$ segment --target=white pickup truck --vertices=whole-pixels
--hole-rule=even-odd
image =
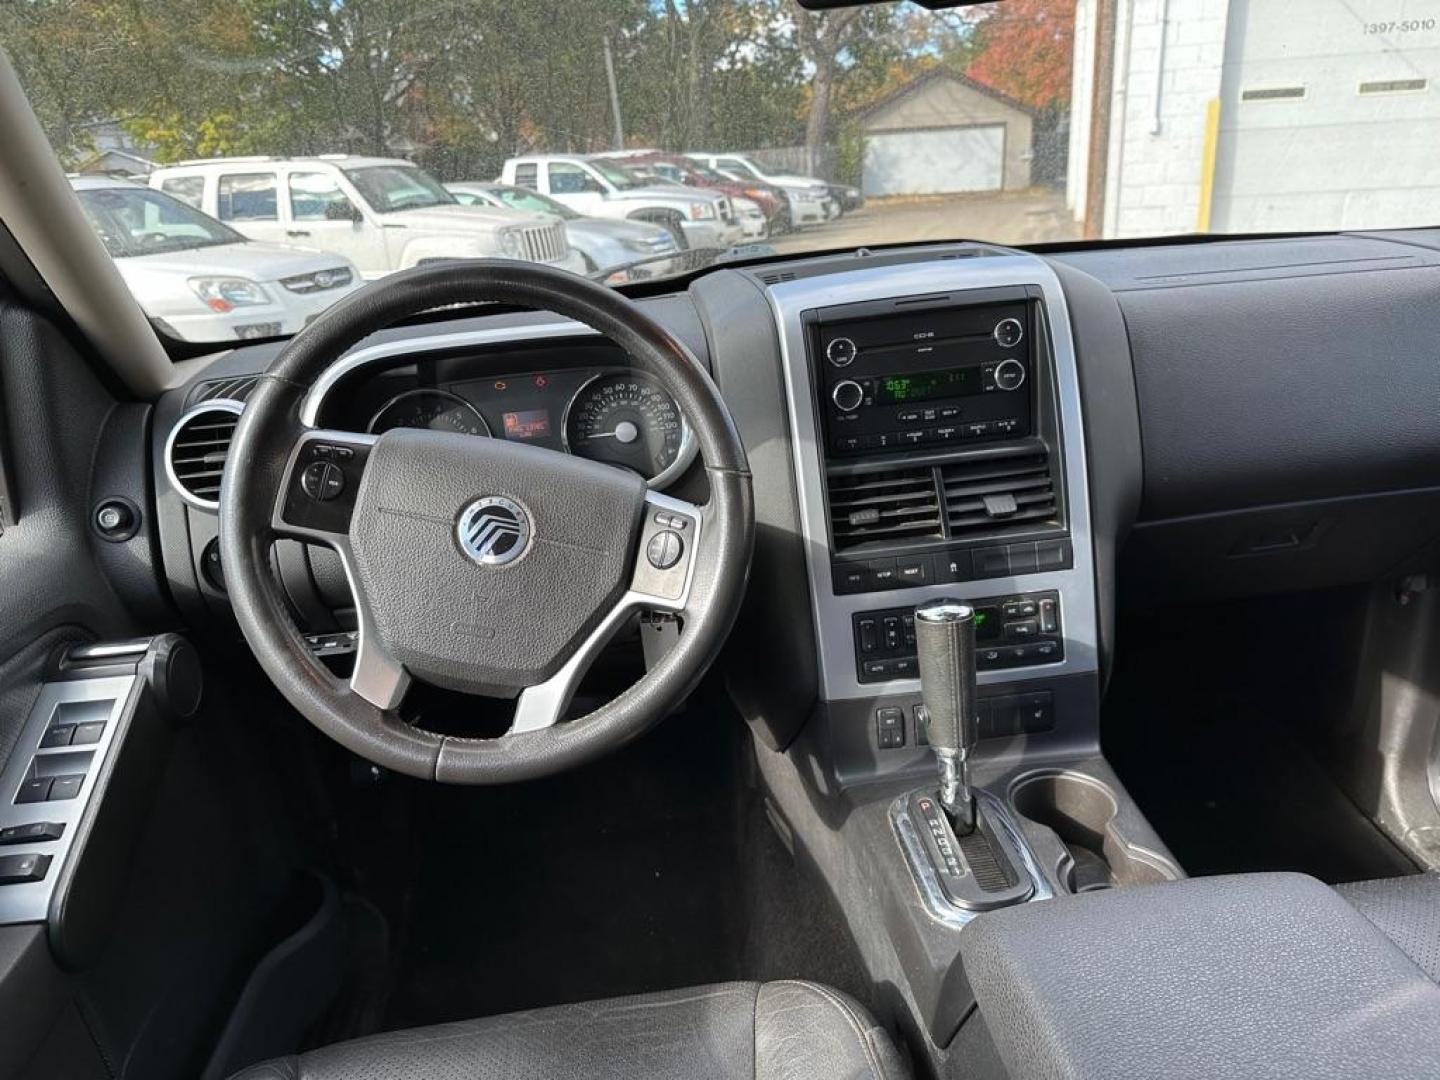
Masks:
[[[527,155],[506,160],[501,177],[504,183],[541,192],[584,215],[651,222],[668,228],[679,243],[690,248],[728,248],[744,240],[744,229],[725,194],[702,188],[683,188],[648,184],[614,162],[587,155],[550,155]]]
[[[349,258],[367,279],[436,260],[480,257],[521,259],[583,273],[583,258],[569,246],[564,222],[550,214],[461,205],[430,173],[405,160],[341,155],[304,158],[247,157],[191,161],[157,169],[149,177],[150,186],[187,202],[250,238],[316,249]]]

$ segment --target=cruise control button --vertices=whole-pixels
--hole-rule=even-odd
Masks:
[[[306,494],[318,501],[329,501],[339,496],[344,489],[345,484],[343,471],[336,465],[328,461],[317,461],[306,467],[302,474],[301,483]]]
[[[654,568],[667,571],[678,563],[683,553],[684,547],[683,541],[677,531],[665,530],[654,535],[647,544],[647,559]]]

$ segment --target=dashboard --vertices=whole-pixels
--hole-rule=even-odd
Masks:
[[[720,387],[750,456],[758,528],[749,591],[726,661],[730,691],[782,746],[820,706],[838,773],[858,777],[910,766],[925,755],[911,718],[918,691],[907,612],[931,596],[960,596],[987,613],[980,686],[994,704],[991,737],[1019,731],[1059,741],[1093,737],[1118,607],[1366,582],[1424,562],[1440,537],[1439,440],[1430,403],[1440,398],[1433,342],[1440,339],[1440,307],[1433,303],[1440,234],[1414,233],[1075,251],[1046,257],[978,244],[944,244],[822,256],[702,274],[682,291],[639,299],[642,308],[686,344]],[[305,398],[304,421],[359,432],[418,426],[521,441],[627,468],[695,503],[707,496],[692,437],[672,400],[608,340],[547,313],[509,313],[443,320],[379,333],[337,361]],[[220,475],[203,453],[190,474],[182,457],[186,422],[221,440],[279,345],[253,345],[227,353],[158,404],[151,436],[162,569],[177,606],[196,624],[230,625],[213,506]],[[300,622],[321,637],[353,626],[344,574],[326,550],[287,542],[276,547],[277,565]]]

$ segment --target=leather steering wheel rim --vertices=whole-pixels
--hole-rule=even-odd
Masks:
[[[510,782],[545,775],[584,763],[634,738],[678,705],[718,654],[742,600],[753,541],[753,505],[747,456],[731,417],[714,383],[686,347],[624,296],[604,286],[538,264],[498,261],[455,262],[400,272],[352,293],[299,333],[259,379],[235,430],[223,477],[219,516],[221,557],[234,614],[261,666],[287,700],[325,734],[376,765],[419,778],[470,784]],[[359,695],[316,660],[293,619],[271,563],[272,544],[288,535],[276,526],[276,502],[286,488],[298,441],[311,431],[301,420],[301,407],[314,382],[344,353],[369,335],[428,309],[486,301],[548,311],[584,324],[613,341],[670,393],[695,436],[711,492],[704,510],[704,549],[695,551],[681,633],[674,647],[633,686],[594,712],[567,722],[487,740],[437,734],[404,721],[396,708],[381,708]]]

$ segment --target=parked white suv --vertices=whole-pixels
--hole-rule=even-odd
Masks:
[[[707,189],[649,185],[614,162],[586,155],[549,155],[513,157],[503,164],[502,182],[534,190],[553,198],[584,215],[644,221],[665,226],[683,245],[694,248],[727,248],[744,240],[744,231],[727,196]]]
[[[359,272],[346,258],[250,240],[189,205],[138,184],[101,177],[79,177],[71,180],[81,207],[143,311],[175,338],[203,342],[293,335],[342,296],[360,286]]]
[[[743,154],[695,152],[686,155],[703,165],[742,182],[762,182],[785,190],[791,205],[792,222],[797,225],[823,222],[839,215],[840,206],[833,198],[829,185],[817,178],[803,175],[777,173],[766,170]]]
[[[564,223],[551,215],[460,205],[433,175],[405,160],[342,155],[287,159],[264,157],[196,160],[154,170],[149,179],[150,186],[194,205],[253,239],[299,245],[345,256],[353,261],[368,280],[390,272],[444,259],[486,257],[528,260],[581,273],[584,261],[569,247]]]

